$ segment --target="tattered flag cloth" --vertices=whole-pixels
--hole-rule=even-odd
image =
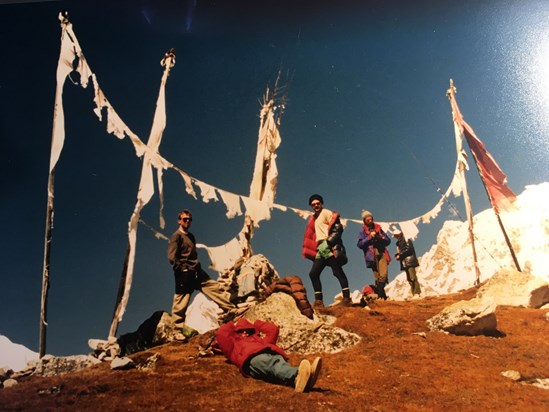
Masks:
[[[452,109],[455,124],[460,128],[460,132],[466,138],[470,149],[477,163],[481,177],[488,192],[493,205],[496,210],[501,209],[508,209],[509,205],[514,201],[516,197],[512,190],[506,184],[507,179],[506,176],[490,153],[487,150],[483,142],[478,138],[469,124],[463,119],[456,101],[454,89],[452,87],[449,92],[449,97]]]

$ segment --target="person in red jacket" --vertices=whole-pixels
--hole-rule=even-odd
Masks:
[[[348,261],[342,240],[343,226],[340,220],[340,216],[337,212],[333,212],[323,207],[323,197],[317,194],[312,194],[309,199],[309,204],[313,210],[313,214],[308,221],[303,241],[302,255],[313,262],[309,275],[313,286],[315,298],[313,305],[316,309],[324,307],[323,300],[322,285],[320,279],[321,273],[326,266],[330,266],[333,274],[338,280],[341,287],[343,299],[342,304],[348,307],[351,303],[349,286],[347,277],[342,268]]]
[[[301,392],[312,389],[320,373],[321,367],[321,358],[317,357],[312,363],[305,359],[301,361],[299,367],[291,366],[287,361],[288,357],[282,348],[276,345],[280,329],[274,323],[258,320],[252,324],[246,318],[241,318],[236,323],[230,322],[223,324],[216,333],[216,340],[214,347],[219,348],[226,358],[240,369],[241,373],[246,377],[251,377],[272,383],[293,386],[296,392]]]

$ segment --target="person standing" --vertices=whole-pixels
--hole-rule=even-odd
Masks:
[[[192,213],[186,209],[178,214],[179,228],[174,232],[169,241],[167,255],[169,261],[173,268],[175,281],[175,291],[172,308],[172,317],[177,332],[175,336],[177,340],[185,340],[183,333],[186,314],[193,291],[199,290],[218,305],[225,312],[234,311],[238,308],[230,302],[228,294],[222,290],[219,283],[211,279],[207,273],[202,269],[197,255],[195,236],[189,231],[192,220]]]
[[[276,324],[257,319],[252,325],[246,318],[241,318],[236,323],[228,322],[222,325],[216,333],[216,340],[213,345],[214,349],[219,349],[231,363],[237,366],[245,377],[251,377],[273,383],[289,386],[293,386],[296,392],[303,392],[312,389],[320,373],[322,360],[319,356],[311,363],[304,358],[298,367],[291,366],[287,361],[288,357],[282,348],[276,345],[279,333],[279,329]]]
[[[419,262],[417,258],[412,240],[406,239],[401,231],[397,229],[392,233],[396,240],[396,245],[397,253],[394,255],[396,259],[400,261],[400,268],[406,272],[406,276],[411,288],[412,295],[421,295],[421,288],[417,276],[415,268],[419,266]]]
[[[363,251],[367,268],[372,269],[375,282],[375,291],[379,298],[386,299],[385,286],[388,282],[388,266],[391,260],[387,247],[391,241],[379,224],[375,223],[371,212],[364,210],[362,212],[363,228],[358,235],[357,246]]]
[[[308,222],[305,233],[303,242],[302,255],[313,262],[309,275],[313,285],[315,297],[313,307],[318,308],[324,307],[323,300],[322,285],[320,279],[320,274],[326,266],[330,266],[334,275],[339,281],[342,291],[343,299],[342,304],[348,307],[351,303],[348,279],[341,267],[348,262],[342,240],[343,227],[340,221],[340,216],[337,212],[333,212],[323,207],[323,198],[317,194],[313,194],[309,199],[309,204],[314,212]]]

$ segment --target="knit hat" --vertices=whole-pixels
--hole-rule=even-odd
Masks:
[[[369,217],[367,216],[373,217],[372,213],[371,212],[366,210],[362,210],[361,217],[362,215],[362,220],[363,220],[367,217]]]
[[[324,204],[323,200],[322,196],[321,196],[318,194],[314,194],[309,197],[309,206],[315,200],[321,201],[320,202],[320,203]]]

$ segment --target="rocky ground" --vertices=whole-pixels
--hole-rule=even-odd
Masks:
[[[316,387],[309,393],[295,393],[292,388],[273,385],[242,377],[236,367],[227,363],[221,355],[199,356],[199,346],[207,341],[208,335],[194,337],[187,343],[171,343],[131,355],[138,368],[113,372],[107,362],[81,371],[53,377],[32,376],[21,380],[18,385],[0,390],[0,411],[40,411],[59,410],[102,411],[167,410],[222,411],[226,410],[373,411],[549,411],[549,390],[532,385],[538,379],[549,378],[549,323],[546,310],[501,306],[496,310],[498,337],[467,337],[427,331],[425,321],[456,300],[473,298],[475,290],[457,294],[404,302],[389,301],[375,302],[369,311],[359,307],[325,309],[327,313],[337,317],[336,325],[361,336],[362,340],[356,346],[334,354],[321,354],[325,365]],[[515,380],[501,374],[507,371],[517,371],[521,376]],[[302,355],[292,354],[290,360],[295,365],[301,360]],[[305,356],[311,360],[315,354]]]

